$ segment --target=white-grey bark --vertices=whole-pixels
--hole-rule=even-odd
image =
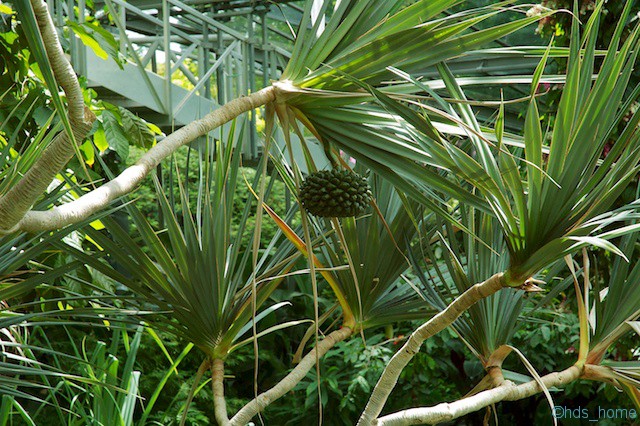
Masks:
[[[211,367],[212,377],[212,388],[214,404],[214,409],[216,421],[219,426],[227,426],[229,422],[224,394],[224,361],[221,359],[214,359]]]
[[[10,232],[17,229],[16,225],[31,208],[34,203],[46,190],[53,179],[74,155],[75,149],[69,135],[64,131],[55,137],[40,157],[18,182],[0,198],[0,234]],[[68,117],[76,144],[81,144],[95,121],[95,115],[85,106],[81,89],[74,71],[64,54],[60,45],[57,34],[45,3],[41,0],[30,0],[32,5],[45,46],[55,79],[65,92],[68,104]]]
[[[67,59],[60,44],[57,33],[46,4],[43,0],[31,0],[31,4],[34,11],[45,46],[47,56],[51,64],[51,68],[58,83],[63,89],[67,98],[68,108],[68,113],[71,119],[82,120],[84,112],[84,102],[82,90],[79,85],[76,75],[71,65]]]
[[[271,389],[263,393],[246,405],[231,419],[230,424],[233,426],[244,426],[256,415],[265,409],[268,405],[288,392],[305,377],[308,372],[316,363],[316,357],[323,357],[329,349],[339,342],[351,336],[352,331],[348,326],[334,331],[325,337],[322,341],[318,342],[317,346],[308,353],[290,373]]]
[[[527,398],[543,391],[536,380],[515,386],[511,381],[505,381],[501,386],[481,392],[473,396],[450,403],[442,403],[432,407],[414,408],[383,416],[372,423],[376,426],[397,426],[431,424],[436,424],[453,420],[491,405],[503,401],[513,401]],[[573,366],[565,370],[545,375],[541,379],[547,388],[562,386],[577,380],[581,375],[582,371],[579,367]]]
[[[436,315],[427,322],[414,331],[402,348],[394,355],[386,367],[377,383],[363,412],[357,424],[359,426],[369,426],[373,424],[381,412],[403,369],[418,351],[422,343],[427,339],[450,325],[466,310],[478,301],[494,293],[507,286],[503,273],[498,273],[487,280],[471,287],[457,298],[444,310]]]
[[[18,228],[23,231],[32,232],[57,229],[67,225],[81,221],[98,211],[106,207],[115,199],[131,192],[137,187],[148,173],[155,169],[158,164],[180,147],[232,120],[245,112],[252,110],[275,100],[277,89],[273,85],[247,96],[233,100],[207,115],[201,119],[194,121],[174,132],[147,152],[133,165],[124,170],[120,175],[96,189],[91,191],[72,202],[58,206],[46,211],[29,211],[18,224]]]
[[[162,142],[147,152],[136,164],[128,168],[113,180],[71,202],[46,211],[30,211],[35,201],[44,193],[53,179],[64,167],[74,154],[75,150],[70,137],[64,132],[56,136],[40,157],[23,177],[5,194],[0,198],[0,235],[16,231],[34,232],[57,229],[70,224],[79,222],[107,206],[111,201],[134,190],[148,173],[179,147],[213,130],[243,113],[275,100],[277,89],[274,85],[248,96],[235,99],[201,119],[193,122],[173,133]],[[63,89],[68,101],[68,115],[76,143],[81,143],[91,128],[96,116],[84,104],[82,92],[73,68],[65,56],[58,39],[53,23],[43,0],[30,0],[38,23],[55,78]]]

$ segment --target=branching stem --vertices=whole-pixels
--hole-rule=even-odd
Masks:
[[[534,380],[517,386],[510,381],[506,381],[500,386],[451,403],[442,403],[432,407],[413,408],[384,416],[373,422],[374,426],[399,426],[425,424],[436,424],[453,420],[491,405],[503,401],[514,401],[530,397],[543,391],[539,384]],[[575,365],[565,370],[548,374],[540,378],[547,388],[562,386],[577,380],[581,376],[582,370]]]
[[[495,293],[508,285],[503,274],[499,273],[482,282],[472,286],[451,303],[446,309],[436,315],[427,322],[414,331],[402,348],[393,356],[383,372],[357,424],[359,426],[368,426],[373,425],[383,408],[389,395],[395,386],[401,373],[404,368],[418,351],[422,343],[428,338],[441,331],[450,325],[465,311],[477,302]]]
[[[246,405],[231,419],[230,425],[235,426],[244,426],[256,415],[265,409],[268,405],[288,392],[305,377],[308,372],[316,364],[316,357],[321,357],[325,355],[331,347],[349,337],[353,332],[350,328],[344,327],[332,332],[319,342],[315,348],[311,350],[291,372],[277,384],[267,391],[263,393]]]

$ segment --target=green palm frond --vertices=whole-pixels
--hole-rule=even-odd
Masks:
[[[603,364],[595,369],[594,379],[612,384],[625,393],[634,405],[636,410],[640,410],[640,361],[612,361],[606,360],[601,363]]]
[[[412,267],[417,279],[416,285],[430,304],[440,310],[445,309],[452,300],[475,284],[505,270],[509,263],[508,251],[496,219],[488,215],[463,206],[461,215],[463,223],[482,241],[486,242],[491,248],[479,243],[477,239],[467,233],[462,233],[462,242],[459,241],[460,234],[449,224],[439,221],[437,229],[442,230],[411,252]],[[468,309],[466,313],[453,323],[453,327],[472,351],[481,361],[486,362],[496,349],[509,343],[520,324],[519,320],[524,308],[523,293],[512,289],[506,289],[479,301]]]
[[[311,243],[314,248],[315,264],[328,283],[343,311],[344,323],[353,329],[375,327],[403,320],[423,318],[433,311],[415,289],[405,283],[403,275],[410,267],[408,256],[409,244],[427,227],[428,219],[424,219],[425,212],[418,203],[407,198],[396,190],[392,184],[371,173],[368,179],[374,199],[372,206],[359,217],[324,219],[310,217],[310,227],[314,232]],[[301,253],[307,256],[307,247],[300,235],[303,231],[293,228],[271,210],[266,210]],[[276,162],[276,166],[288,187],[295,191],[295,183],[288,170]],[[357,165],[358,172],[364,170]]]
[[[94,394],[109,394],[113,399],[102,400],[95,398],[94,403],[101,403],[107,406],[117,404],[122,407],[136,403],[137,391],[129,385],[137,383],[133,369],[133,361],[127,362],[119,380],[117,376],[107,381],[103,375],[117,368],[118,360],[113,355],[109,361],[110,366],[100,365],[94,357],[90,358],[83,355],[74,342],[70,342],[75,349],[70,353],[53,344],[47,334],[52,328],[74,326],[111,329],[114,334],[126,333],[128,321],[124,318],[145,313],[115,308],[97,296],[79,297],[67,292],[65,288],[58,288],[66,296],[58,300],[59,309],[45,308],[45,303],[51,304],[55,302],[38,300],[35,309],[27,303],[4,308],[0,313],[0,385],[3,395],[12,396],[44,408],[49,407],[53,409],[58,421],[67,424],[66,419],[75,417],[73,407],[77,408],[79,404],[74,399],[77,395],[78,388],[84,387],[92,389]],[[83,374],[76,371],[68,371],[67,365],[75,365],[80,370],[97,374]],[[129,350],[136,351],[137,344],[135,339]],[[96,308],[87,304],[102,305]],[[72,307],[85,304],[89,307]]]
[[[420,233],[425,226],[421,218],[424,213],[415,202],[410,201],[398,194],[391,184],[372,174],[369,179],[376,205],[361,217],[337,219],[331,221],[332,231],[323,233],[324,241],[319,248],[319,260],[328,267],[337,267],[348,264],[350,268],[341,268],[330,272],[334,279],[337,290],[343,295],[343,299],[354,316],[359,327],[364,328],[384,325],[403,320],[423,318],[434,311],[412,287],[407,285],[401,277],[410,267],[407,256],[410,244]],[[319,222],[318,226],[323,229]]]
[[[640,265],[637,254],[639,233],[633,233],[623,237],[619,245],[621,250],[630,261],[618,256],[612,260],[607,276],[602,284],[599,282],[600,276],[595,276],[594,282],[592,324],[593,334],[590,340],[591,360],[598,361],[604,357],[606,351],[617,340],[631,330],[627,322],[640,319]]]
[[[504,128],[494,129],[495,143],[487,136],[475,118],[473,108],[464,102],[445,109],[465,132],[461,144],[447,138],[435,128],[430,117],[435,109],[426,103],[412,101],[404,103],[373,86],[345,76],[372,95],[382,110],[375,113],[366,106],[340,107],[340,113],[318,108],[305,113],[317,131],[376,170],[384,163],[387,167],[384,177],[390,179],[389,168],[394,168],[392,182],[412,196],[417,192],[430,195],[432,201],[424,204],[438,213],[448,213],[434,208],[436,194],[448,194],[460,202],[492,214],[502,230],[510,258],[508,272],[509,280],[518,285],[544,267],[581,247],[593,245],[620,253],[608,240],[635,230],[637,226],[623,227],[620,223],[630,219],[635,204],[611,212],[611,205],[640,170],[640,134],[637,130],[640,114],[635,114],[624,124],[624,119],[633,103],[640,94],[640,87],[627,91],[627,85],[637,56],[640,31],[638,27],[622,42],[621,36],[630,8],[628,4],[595,79],[595,41],[599,13],[593,13],[581,40],[576,23],[572,36],[566,83],[552,133],[546,134],[542,130],[535,94],[545,66],[548,49],[533,76],[531,96],[524,126],[524,158],[518,157],[518,150],[503,143]],[[452,98],[464,101],[464,94],[448,67],[443,64],[437,68]],[[604,160],[600,158],[604,145],[615,138],[613,148]],[[348,126],[359,121],[359,114],[367,126]],[[620,123],[625,127],[617,138],[616,132]],[[502,108],[497,122],[504,123]],[[424,89],[423,85],[414,79],[415,87]]]
[[[243,207],[234,204],[234,195],[239,177],[241,151],[238,147],[243,135],[231,128],[228,143],[218,143],[214,152],[208,151],[203,156],[203,179],[198,188],[196,205],[193,211],[183,183],[179,182],[180,202],[172,203],[167,197],[162,187],[157,183],[158,197],[163,214],[165,231],[159,233],[154,230],[144,216],[131,204],[126,207],[136,227],[140,241],[111,219],[103,220],[111,236],[91,228],[85,231],[126,274],[102,263],[93,262],[92,266],[128,287],[148,302],[168,312],[175,318],[175,331],[184,336],[211,356],[225,357],[252,318],[251,291],[253,279],[257,282],[256,299],[258,308],[266,302],[270,295],[294,264],[298,257],[291,246],[277,234],[266,247],[259,247],[257,270],[251,268],[252,248],[242,245],[243,237],[257,231],[247,226],[250,214],[255,205],[249,200]],[[232,218],[240,216],[239,225],[236,229]],[[254,188],[261,176],[257,175]]]
[[[28,143],[20,146],[18,137],[24,129],[25,122],[30,117],[39,100],[25,95],[8,114],[0,125],[0,194],[6,193],[33,164],[52,140],[56,133],[62,129],[61,124],[52,124],[56,114],[51,114],[48,119]],[[14,116],[19,117],[23,115],[17,125],[5,139],[2,130],[6,131],[5,126]]]
[[[326,148],[334,147],[347,151],[359,161],[436,212],[454,221],[445,203],[449,196],[488,211],[487,203],[456,179],[448,179],[440,173],[448,167],[416,143],[398,121],[397,113],[366,102],[374,100],[375,95],[362,88],[364,84],[392,96],[404,97],[422,91],[414,85],[398,85],[396,73],[389,66],[400,67],[410,72],[420,72],[441,62],[462,56],[536,21],[539,17],[525,17],[481,31],[470,31],[472,26],[505,11],[505,3],[464,11],[443,17],[440,13],[459,2],[454,0],[422,0],[395,13],[402,1],[373,0],[343,1],[333,11],[330,0],[323,1],[319,16],[314,18],[311,13],[312,2],[308,2],[291,59],[278,85],[281,100],[275,109],[287,134],[298,121]]]
[[[281,77],[298,87],[341,92],[348,92],[359,88],[350,81],[341,77],[344,73],[376,86],[392,75],[386,68],[390,65],[405,69],[410,72],[462,55],[536,21],[539,17],[527,17],[481,31],[467,32],[469,28],[504,11],[505,2],[492,6],[467,10],[439,18],[440,13],[459,2],[450,0],[428,1],[422,0],[396,13],[402,1],[367,0],[341,2],[326,22],[325,29],[321,29],[321,20],[317,19],[313,28],[306,28],[299,33],[290,64]],[[323,1],[323,11],[327,11],[332,1]],[[313,19],[309,10],[304,16]]]
[[[520,217],[520,235],[514,231],[509,239],[513,258],[511,267],[515,275],[526,275],[538,270],[560,255],[565,255],[581,246],[599,241],[583,239],[601,228],[604,222],[613,223],[623,220],[628,212],[608,210],[639,170],[640,150],[640,136],[636,130],[640,115],[634,114],[618,137],[614,136],[619,125],[640,93],[640,87],[627,91],[628,81],[637,56],[639,28],[635,28],[623,44],[620,39],[630,7],[628,3],[597,76],[593,82],[595,39],[599,13],[593,15],[580,43],[577,23],[573,29],[566,87],[561,98],[554,128],[550,136],[550,151],[546,158],[541,152],[546,138],[541,130],[535,100],[530,103],[525,129],[527,169],[527,214]],[[604,160],[599,160],[606,143],[614,139],[613,148]],[[611,234],[600,237],[609,238]]]

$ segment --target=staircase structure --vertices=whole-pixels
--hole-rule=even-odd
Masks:
[[[101,58],[78,37],[69,37],[71,59],[74,67],[98,93],[101,99],[126,108],[158,126],[167,133],[205,115],[230,100],[260,89],[279,77],[290,56],[289,51],[294,39],[288,26],[297,27],[303,9],[292,0],[95,0],[89,13],[86,0],[49,0],[49,6],[54,16],[54,21],[61,27],[69,20],[82,25],[88,19],[97,19],[102,27],[115,36],[122,67],[111,58]],[[246,159],[257,159],[260,145],[258,137],[259,114],[248,114],[247,139],[243,145],[243,153]],[[219,129],[212,136],[220,138]]]
[[[289,59],[294,40],[293,29],[298,27],[302,17],[304,0],[93,0],[90,13],[87,9],[88,0],[47,0],[55,21],[61,29],[68,20],[82,25],[87,19],[97,19],[102,27],[114,35],[118,44],[116,54],[122,59],[122,68],[112,59],[99,57],[77,37],[67,37],[73,66],[99,94],[100,99],[127,108],[168,133],[210,112],[226,102],[262,88],[279,78]],[[471,51],[463,57],[451,60],[448,64],[454,74],[468,76],[459,84],[481,87],[476,77],[497,77],[493,80],[482,80],[483,84],[494,84],[506,75],[530,75],[537,65],[538,58],[514,54],[503,41],[497,45],[490,61],[484,53],[477,59]],[[242,116],[247,122],[246,139],[243,144],[244,160],[256,160],[260,154],[260,112]],[[415,76],[425,79],[434,90],[441,90],[444,86],[435,67],[430,66]],[[495,109],[478,106],[476,110],[480,118],[489,120]],[[309,136],[310,150],[320,158],[324,158],[321,147]],[[302,152],[295,152],[301,168],[305,170]],[[219,129],[211,133],[216,139],[222,136]],[[282,135],[276,135],[276,139],[283,147]],[[506,125],[512,121],[507,113]],[[294,151],[300,151],[294,143]],[[318,167],[326,165],[319,161]]]

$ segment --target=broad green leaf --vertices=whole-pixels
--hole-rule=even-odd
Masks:
[[[102,121],[102,125],[106,139],[109,143],[109,147],[116,152],[122,161],[126,161],[129,155],[129,141],[125,132],[114,115],[111,111],[106,110],[101,114]]]
[[[96,21],[89,23],[85,22],[79,23],[67,19],[67,24],[81,40],[87,46],[91,48],[96,55],[102,59],[107,60],[110,56],[122,70],[123,69],[122,62],[119,57],[119,44],[110,32],[100,27]]]
[[[109,147],[109,144],[106,137],[102,123],[101,122],[99,126],[93,135],[93,141],[95,145],[98,149],[100,153],[104,153]]]
[[[122,120],[122,124],[125,132],[128,136],[129,140],[133,142],[138,147],[146,149],[150,149],[155,143],[155,137],[151,129],[144,121],[134,114],[124,108],[120,107],[119,109]]]
[[[0,3],[0,13],[10,15],[14,13],[14,12],[10,6],[6,4],[2,3],[1,5]]]
[[[92,49],[92,50],[100,59],[107,60],[109,56],[106,52],[95,39],[92,35],[88,34],[83,25],[76,23],[72,21],[68,21],[67,25],[69,26],[85,45]]]
[[[92,166],[94,163],[94,149],[93,144],[89,141],[85,141],[80,147],[81,151],[83,154],[85,161],[87,165]]]

